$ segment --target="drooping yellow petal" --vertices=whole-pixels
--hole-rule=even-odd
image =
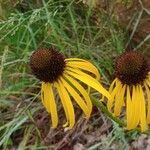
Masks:
[[[95,75],[98,81],[100,79],[100,75],[97,69],[94,65],[87,61],[68,61],[67,64],[68,67],[76,68],[84,70],[89,72]]]
[[[130,107],[132,121],[130,122],[130,126],[131,128],[129,129],[132,129],[136,127],[135,125],[136,123],[136,116],[139,116],[137,115],[136,114],[136,109],[135,102],[133,101],[137,101],[136,95],[135,90],[136,92],[135,86],[133,86],[132,89],[132,93]],[[130,90],[131,90],[131,86],[130,85]],[[130,92],[131,92],[131,91],[130,91]]]
[[[63,126],[63,127],[67,127],[69,123],[69,114],[68,110],[66,106],[66,104],[64,100],[62,100],[64,97],[64,95],[60,93],[62,93],[59,85],[56,81],[54,84],[54,85],[57,89],[59,95],[62,96],[63,96],[63,98],[59,97],[61,98],[62,106],[63,106],[66,117],[66,122]]]
[[[109,93],[111,94],[115,87],[115,86],[117,79],[116,77],[111,84],[109,88]],[[108,108],[109,106],[108,110],[111,111],[113,101],[114,101],[113,97],[108,101],[107,106]],[[101,101],[104,101],[104,97],[103,95]],[[109,103],[109,104],[108,105],[108,103]]]
[[[144,84],[146,90],[146,94],[148,99],[147,102],[148,100],[147,113],[147,124],[150,124],[150,90],[147,85],[148,84]]]
[[[139,90],[140,102],[139,107],[140,105],[140,115],[139,113],[140,117],[140,121],[141,131],[145,131],[147,128],[146,117],[146,113],[145,102],[144,95],[141,85],[139,85]]]
[[[127,85],[127,94],[126,103],[127,107],[126,105],[127,109],[127,128],[128,130],[132,129],[132,123],[133,119],[132,121],[133,117],[131,116],[133,116],[133,112],[131,98],[130,92],[131,94],[130,89],[131,91],[130,86]]]
[[[75,117],[73,105],[70,98],[68,93],[63,85],[61,81],[58,81],[58,84],[56,84],[57,89],[60,96],[61,101],[63,105],[66,115],[67,118],[69,122],[69,127],[70,129],[73,128],[73,127],[75,123]]]
[[[115,98],[116,100],[115,101],[114,112],[115,116],[119,116],[121,112],[121,108],[122,108],[124,103],[124,99],[126,86],[125,84],[122,88],[121,86],[121,88],[117,93]]]
[[[109,91],[111,94],[114,88],[114,86],[117,80],[117,79],[118,78],[114,79],[110,86]]]
[[[49,101],[50,103],[50,99],[47,93],[46,94],[47,90],[49,93],[48,89],[49,90],[47,86],[47,83],[44,83],[43,81],[42,85],[42,89],[41,87],[42,91],[41,95],[42,94],[41,96],[42,102],[47,111],[47,112],[51,113],[50,106]]]
[[[119,92],[119,89],[121,89],[122,85],[120,81],[117,79],[116,82],[116,86],[111,93],[111,97],[114,98],[115,97],[117,92]]]
[[[53,92],[52,87],[53,86],[49,83],[43,83],[42,86],[44,87],[42,87],[44,94],[44,98],[43,102],[44,100],[44,105],[49,113],[51,114],[52,126],[54,128],[56,128],[58,124],[58,118],[57,109],[55,101]]]
[[[109,109],[110,113],[113,106],[113,102],[114,103],[116,99],[115,100],[116,95],[120,90],[122,86],[121,82],[118,80],[116,80],[116,85],[112,91],[111,93],[110,91],[111,97],[111,99],[108,99],[107,105],[108,111]]]
[[[111,96],[108,91],[104,88],[102,86],[98,81],[89,75],[88,75],[85,73],[84,73],[81,71],[77,69],[69,68],[67,68],[67,72],[65,73],[67,73],[73,77],[76,78],[81,81],[90,86],[105,96],[109,99],[111,98]]]
[[[69,94],[70,92],[70,94],[74,99],[80,107],[84,112],[87,118],[89,118],[91,113],[91,109],[90,111],[84,101],[76,91],[63,79],[61,77],[61,80],[64,86],[68,91]]]
[[[81,93],[84,98],[84,99],[89,110],[90,115],[91,114],[92,108],[92,103],[90,98],[88,94],[84,88],[74,79],[70,76],[69,77],[66,73],[64,76],[71,82],[69,83],[72,83],[75,88]]]
[[[133,124],[132,128],[136,128],[139,123],[140,119],[140,115],[138,114],[137,113],[137,112],[140,113],[140,108],[139,104],[140,102],[140,98],[138,86],[133,86],[132,98],[132,102],[133,116],[133,121],[131,122],[133,122],[132,126]]]

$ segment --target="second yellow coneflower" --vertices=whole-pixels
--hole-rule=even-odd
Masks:
[[[83,111],[87,119],[88,118],[89,118],[91,114],[92,110],[92,103],[88,93],[81,84],[83,83],[93,88],[109,99],[110,99],[110,95],[102,86],[98,81],[100,77],[98,71],[94,65],[87,61],[82,59],[74,58],[65,59],[64,56],[57,51],[53,48],[45,48],[43,49],[39,49],[32,54],[30,61],[30,65],[33,73],[36,77],[42,81],[41,92],[41,96],[42,102],[46,109],[51,115],[52,127],[57,127],[59,118],[58,115],[57,110],[57,106],[55,101],[54,90],[59,94],[61,102],[63,106],[66,117],[66,122],[63,127],[67,127],[71,128],[74,126],[75,122],[75,115],[74,108],[72,102],[72,97],[74,100]]]
[[[124,106],[126,107],[126,111],[127,129],[133,129],[137,127],[140,127],[142,131],[144,131],[148,129],[148,125],[150,124],[150,67],[148,61],[144,55],[138,52],[130,51],[124,53],[120,56],[118,58],[115,65],[115,73],[116,77],[114,81],[112,83],[110,87],[109,91],[112,96],[112,99],[108,101],[107,105],[110,112],[111,111],[116,116],[120,115],[122,111]]]

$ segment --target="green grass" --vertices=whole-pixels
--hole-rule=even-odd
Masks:
[[[70,131],[64,133],[60,133],[61,138],[58,138],[57,132],[62,132],[62,129],[57,129],[54,133],[57,135],[47,144],[43,141],[47,138],[42,135],[45,129],[48,135],[50,128],[49,121],[43,123],[43,127],[39,127],[37,116],[40,115],[47,115],[40,101],[40,82],[32,76],[29,66],[29,61],[31,53],[38,48],[54,46],[67,57],[77,57],[90,60],[99,70],[102,75],[103,80],[103,84],[107,87],[110,83],[112,79],[111,75],[113,74],[113,59],[124,50],[126,34],[119,26],[112,16],[112,15],[101,10],[97,12],[81,3],[81,2],[66,0],[56,0],[44,1],[41,2],[40,8],[28,3],[26,8],[22,9],[10,7],[8,13],[5,9],[4,19],[0,23],[0,60],[1,65],[0,72],[0,142],[0,148],[5,149],[15,148],[20,150],[29,149],[39,149],[56,148],[56,144],[60,142],[63,137],[68,134],[73,138],[74,134],[70,133]],[[126,134],[123,129],[114,124],[104,140],[99,141],[93,145],[89,146],[89,149],[95,149],[98,145],[108,149],[112,143],[120,143],[125,150],[129,145],[129,139],[133,139],[138,136],[136,133]],[[83,132],[90,132],[90,127],[86,127],[89,128]],[[100,127],[96,126],[98,131]]]

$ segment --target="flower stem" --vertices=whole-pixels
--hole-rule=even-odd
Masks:
[[[125,123],[119,119],[113,116],[113,114],[108,111],[108,110],[101,101],[96,99],[97,98],[91,97],[93,105],[94,105],[99,108],[100,108],[101,111],[105,113],[108,117],[117,123],[121,126],[125,126]]]
[[[106,114],[109,118],[117,123],[121,126],[126,126],[126,123],[117,118],[113,116],[113,114],[109,112],[105,105],[104,105],[102,101],[98,100],[92,96],[91,97],[91,98],[93,105],[100,109],[102,112]],[[136,128],[127,132],[131,132],[135,131],[139,133],[141,133],[141,132],[142,131],[138,128]],[[145,131],[143,132],[142,133],[145,134],[150,135],[150,131]]]

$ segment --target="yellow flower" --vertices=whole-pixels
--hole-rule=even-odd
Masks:
[[[112,99],[108,101],[107,106],[109,111],[113,112],[115,116],[119,116],[121,114],[122,110],[123,107],[126,106],[126,112],[127,128],[128,130],[133,129],[139,126],[140,126],[141,130],[143,131],[147,130],[148,124],[150,124],[150,73],[148,61],[144,55],[138,52],[129,51],[124,53],[120,56],[118,58],[115,65],[115,73],[116,77],[114,81],[112,83],[110,87],[109,91],[112,97]]]
[[[92,110],[92,103],[88,93],[81,84],[81,82],[93,88],[108,98],[110,98],[110,94],[106,91],[98,81],[100,78],[99,72],[98,71],[94,65],[87,61],[82,59],[74,58],[65,59],[64,56],[54,49],[52,48],[48,49],[46,48],[44,49],[39,49],[32,54],[30,61],[30,65],[33,73],[36,77],[42,81],[41,94],[41,96],[42,102],[46,109],[51,115],[52,126],[53,128],[57,127],[58,123],[58,120],[57,105],[55,101],[54,90],[59,94],[62,105],[63,106],[66,117],[66,122],[64,125],[64,127],[72,128],[74,126],[75,122],[75,115],[74,108],[72,103],[72,99],[75,99],[74,100],[83,111],[87,119],[88,118],[89,118],[91,114]]]

